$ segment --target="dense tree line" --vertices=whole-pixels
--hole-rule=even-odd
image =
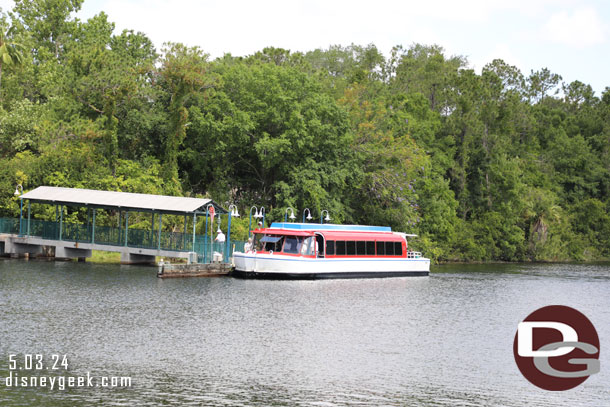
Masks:
[[[247,212],[251,205],[264,205],[271,220],[283,218],[286,207],[310,208],[315,215],[327,208],[335,222],[390,225],[396,230],[419,234],[418,247],[437,260],[590,260],[610,257],[610,87],[599,97],[583,82],[563,83],[561,77],[545,68],[527,75],[500,60],[494,60],[476,74],[462,57],[448,56],[441,47],[416,44],[408,48],[396,46],[387,58],[373,45],[334,46],[305,53],[269,47],[248,57],[225,56],[212,61],[202,49],[167,43],[159,52],[144,33],[125,31],[117,34],[104,12],[84,22],[73,17],[83,0],[17,0],[14,10],[0,13],[0,216],[19,216],[18,200],[12,196],[16,184],[22,183],[25,190],[44,185],[211,197],[220,203],[230,202]],[[52,218],[52,209],[36,208],[35,217]]]

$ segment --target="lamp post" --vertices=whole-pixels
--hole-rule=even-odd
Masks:
[[[288,207],[285,212],[285,223],[287,223],[287,219],[290,218],[292,222],[293,220],[297,218],[296,217],[294,214],[294,209],[292,207]],[[288,210],[292,211],[291,212],[291,214],[288,218]]]
[[[254,217],[255,219],[260,217],[261,216],[257,207],[256,206],[252,206],[250,210],[249,217],[249,229],[248,236],[251,237],[251,230],[252,216],[252,210],[254,209],[255,212]]]
[[[262,218],[262,221],[261,225],[264,229],[265,225],[265,216],[266,212],[264,207],[261,206],[259,214],[260,215],[259,218]]]
[[[23,200],[20,195],[23,195],[23,188],[21,184],[18,184],[14,193],[14,195],[20,197],[20,212],[19,231],[19,236],[23,235],[22,234],[22,220],[23,204]]]
[[[238,212],[237,206],[233,204],[232,204],[228,206],[229,215],[228,216],[228,230],[227,234],[225,250],[226,256],[225,262],[228,262],[228,255],[230,248],[230,241],[231,225],[231,221],[232,217],[240,217],[240,216]]]
[[[258,219],[262,218],[262,227],[264,227],[265,217],[265,208],[261,206],[260,209],[255,206],[252,206],[250,210],[249,227],[249,232],[248,236],[251,237],[251,233],[252,227],[251,229],[252,220],[252,216],[253,218]],[[252,209],[256,210],[254,215],[252,215]]]
[[[326,222],[330,221],[332,219],[329,217],[329,213],[328,210],[322,210],[321,215],[321,219],[320,223],[323,224],[325,220]],[[326,216],[324,219],[323,216],[324,212],[326,212]]]
[[[313,219],[311,215],[311,212],[309,208],[305,208],[303,212],[303,223],[305,223],[305,220],[309,220]],[[305,217],[305,212],[309,213],[308,214],[307,217]]]

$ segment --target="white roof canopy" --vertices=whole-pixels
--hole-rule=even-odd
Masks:
[[[139,211],[154,211],[166,213],[177,213],[182,214],[200,212],[205,212],[208,204],[214,205],[217,213],[227,213],[224,209],[209,199],[158,195],[109,191],[45,186],[41,186],[20,196],[20,198],[32,201],[64,205],[99,207]]]

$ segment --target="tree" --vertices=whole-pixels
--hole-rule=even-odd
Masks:
[[[171,43],[166,45],[163,58],[159,72],[162,87],[169,93],[169,123],[163,146],[165,155],[163,162],[162,175],[165,181],[174,185],[178,188],[179,184],[178,169],[178,151],[185,137],[188,123],[188,111],[185,104],[190,96],[213,86],[213,78],[207,74],[208,67],[207,56],[197,47],[190,48],[181,44]]]
[[[142,98],[143,88],[149,85],[146,80],[153,68],[154,52],[150,52],[151,42],[144,37],[125,32],[117,37],[111,36],[115,25],[107,21],[107,17],[103,12],[80,25],[75,32],[78,42],[71,48],[66,57],[66,65],[69,69],[69,85],[66,91],[82,104],[84,116],[98,121],[103,145],[104,155],[114,175],[119,155],[119,118],[125,117],[130,110],[139,108],[133,100]]]
[[[420,44],[415,44],[405,51],[400,45],[392,49],[392,56],[385,70],[389,81],[390,88],[393,92],[422,93],[429,101],[431,109],[440,112],[449,112],[452,108],[452,86],[459,70],[466,66],[466,58],[458,56],[445,57],[443,48],[437,45],[427,46]]]
[[[562,78],[560,75],[552,73],[548,68],[544,68],[539,71],[534,72],[533,69],[527,80],[530,100],[534,102],[542,102],[549,92],[557,87]]]
[[[23,45],[13,40],[12,36],[15,30],[15,26],[11,26],[7,30],[3,24],[0,27],[0,90],[1,88],[2,70],[4,66],[17,66],[21,64],[23,60],[23,53],[25,49]]]
[[[487,73],[493,73],[500,80],[499,87],[499,91],[503,93],[514,91],[520,94],[525,92],[525,78],[519,69],[515,66],[510,65],[500,59],[495,59],[490,63],[486,64],[483,68],[482,73],[482,77]]]
[[[37,52],[37,57],[40,62],[48,58],[46,52],[50,52],[57,62],[61,55],[68,38],[73,32],[77,25],[75,20],[70,19],[71,13],[76,12],[80,9],[84,0],[16,0],[14,10],[22,22],[38,43]]]
[[[230,59],[226,57],[211,64],[211,72],[222,79],[213,89],[193,95],[189,109],[189,120],[191,124],[187,129],[187,139],[180,157],[180,167],[187,176],[188,187],[197,193],[207,193],[247,205],[263,205],[267,210],[268,218],[283,218],[283,208],[290,206],[301,209],[308,207],[314,211],[324,208],[344,218],[349,209],[341,198],[345,195],[351,174],[356,171],[349,149],[349,135],[346,115],[330,96],[321,91],[319,83],[311,76],[288,64],[262,63],[253,59],[243,60]]]
[[[341,102],[349,112],[352,127],[355,134],[351,147],[357,153],[358,176],[350,194],[352,207],[356,209],[353,221],[376,224],[388,224],[399,230],[413,230],[421,219],[417,203],[416,180],[424,176],[424,172],[430,160],[409,134],[404,133],[402,127],[390,125],[395,121],[390,119],[394,114],[394,109],[388,109],[381,100],[367,100],[367,93],[362,85],[355,85],[347,90]]]

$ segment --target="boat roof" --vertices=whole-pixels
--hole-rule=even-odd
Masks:
[[[304,231],[333,231],[356,232],[356,231],[363,232],[392,232],[391,227],[381,226],[355,225],[324,224],[316,223],[295,223],[273,222],[269,229],[299,230]]]
[[[314,231],[298,230],[293,230],[273,228],[260,228],[262,229],[257,229],[253,231],[253,233],[260,234],[272,234],[270,235],[276,234],[280,235],[301,236],[314,236]]]

